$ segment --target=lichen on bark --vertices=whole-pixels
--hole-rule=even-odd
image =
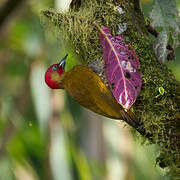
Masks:
[[[180,83],[176,81],[171,71],[167,66],[158,62],[153,52],[152,45],[152,40],[150,39],[147,31],[145,25],[144,17],[140,9],[139,0],[83,0],[79,8],[75,8],[65,13],[58,13],[52,10],[46,10],[42,11],[43,16],[47,17],[50,23],[49,26],[57,26],[62,35],[63,38],[71,43],[74,48],[74,51],[78,52],[79,56],[83,59],[83,63],[87,63],[94,60],[102,61],[102,52],[99,41],[97,30],[93,23],[94,21],[102,27],[107,25],[111,30],[112,35],[117,35],[119,29],[124,22],[127,26],[127,30],[123,32],[126,42],[132,46],[136,52],[139,58],[141,66],[140,69],[142,76],[143,83],[141,92],[132,108],[138,118],[144,125],[147,133],[151,133],[152,137],[151,143],[159,144],[160,155],[157,158],[157,162],[162,168],[167,167],[169,173],[176,178],[180,178]],[[162,95],[159,91],[159,88],[163,88],[165,92]]]

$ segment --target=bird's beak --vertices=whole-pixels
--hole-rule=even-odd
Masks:
[[[66,56],[60,61],[59,66],[60,67],[66,68],[65,67],[66,61],[68,54],[66,54]]]

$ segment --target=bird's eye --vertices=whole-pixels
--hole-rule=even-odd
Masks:
[[[53,71],[57,70],[58,66],[56,65],[55,64],[52,68],[52,72]]]

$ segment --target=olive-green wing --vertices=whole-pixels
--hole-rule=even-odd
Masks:
[[[64,87],[68,92],[71,96],[74,99],[80,104],[85,107],[101,115],[112,118],[117,119],[118,119],[122,118],[121,114],[122,108],[122,106],[117,103],[114,97],[111,92],[105,85],[97,74],[91,71],[91,69],[87,66],[86,66],[79,65],[74,67],[71,71],[65,73],[64,77],[63,82],[62,81]]]

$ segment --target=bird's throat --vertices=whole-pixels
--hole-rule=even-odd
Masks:
[[[59,86],[59,89],[64,89],[63,86],[62,81],[64,78],[64,73],[60,75],[58,72],[53,72],[51,76],[52,81],[56,82]]]

